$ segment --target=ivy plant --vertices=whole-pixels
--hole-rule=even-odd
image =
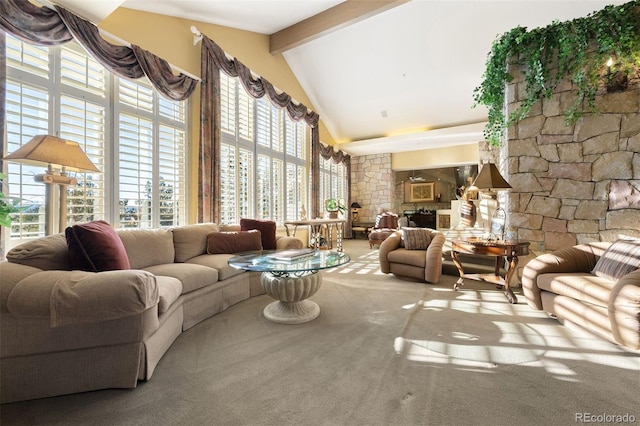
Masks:
[[[630,76],[640,68],[640,0],[634,0],[619,6],[608,6],[585,17],[563,22],[555,21],[548,26],[531,30],[519,26],[503,34],[494,41],[487,57],[486,66],[480,86],[476,87],[473,94],[474,106],[483,105],[488,106],[488,121],[484,133],[485,139],[493,145],[500,146],[505,128],[527,116],[533,105],[541,99],[551,97],[560,82],[566,78],[573,84],[577,95],[572,106],[565,111],[566,124],[574,124],[585,111],[596,112],[595,103],[596,94],[600,86],[617,73]],[[517,107],[507,116],[505,101],[505,87],[514,78],[509,72],[510,63],[521,69],[524,77],[524,99],[520,99]],[[607,66],[608,59],[612,59],[612,65]]]

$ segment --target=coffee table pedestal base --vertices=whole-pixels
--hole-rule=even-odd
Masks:
[[[277,301],[270,304],[265,307],[263,313],[265,318],[273,322],[284,324],[299,324],[311,321],[318,317],[320,313],[320,308],[317,303],[306,299],[316,293],[322,283],[321,274],[317,272],[302,276],[276,276],[268,272],[264,272],[261,276],[261,284],[266,293]]]

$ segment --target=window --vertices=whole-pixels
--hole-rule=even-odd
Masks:
[[[295,122],[289,118],[284,110],[273,105],[266,96],[256,100],[248,95],[237,78],[232,78],[221,72],[221,118],[222,132],[221,155],[221,203],[222,223],[232,224],[237,223],[243,217],[274,220],[278,223],[299,218],[299,212],[302,206],[308,207],[308,175],[307,160],[309,127],[303,122]]]
[[[347,202],[347,196],[348,192],[346,174],[346,168],[343,163],[337,163],[332,160],[321,157],[320,160],[320,195],[321,207],[324,206],[324,201],[331,198]]]
[[[7,152],[13,152],[37,134],[52,134],[78,142],[91,160],[104,173],[77,173],[77,186],[68,187],[68,223],[104,219],[118,227],[158,227],[184,224],[186,217],[186,175],[187,103],[168,100],[160,96],[146,79],[132,81],[113,75],[74,42],[51,48],[29,45],[7,35],[7,75],[6,94]],[[43,173],[43,167],[7,162],[10,195],[24,199],[31,206],[13,222],[10,235],[12,246],[22,239],[44,236],[44,207],[45,185],[34,180],[35,175]]]

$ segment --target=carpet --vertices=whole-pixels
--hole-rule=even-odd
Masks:
[[[320,317],[301,325],[274,324],[264,319],[262,309],[272,301],[267,295],[246,300],[182,333],[160,362],[151,380],[131,390],[113,389],[4,405],[0,407],[0,423],[7,425],[451,425],[574,425],[579,415],[631,415],[638,422],[640,411],[637,407],[640,361],[638,354],[579,331],[567,329],[543,313],[529,309],[520,293],[520,304],[513,305],[492,285],[467,280],[461,291],[453,292],[454,276],[444,275],[439,285],[429,285],[380,273],[376,248],[370,250],[365,240],[346,240],[345,249],[353,258],[348,265],[323,272],[323,285],[311,299],[320,304]]]

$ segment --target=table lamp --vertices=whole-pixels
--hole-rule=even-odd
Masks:
[[[361,207],[361,205],[357,202],[353,202],[350,207],[351,207],[352,213],[352,219],[353,221],[357,221],[359,212],[359,210]]]
[[[485,163],[482,167],[478,175],[473,184],[482,195],[479,205],[480,209],[480,213],[485,225],[485,231],[490,234],[491,226],[491,219],[495,211],[499,208],[499,204],[496,192],[504,190],[512,189],[512,187],[503,177],[494,163]]]
[[[77,171],[101,172],[98,168],[91,162],[78,143],[49,135],[36,135],[30,141],[2,159],[33,165],[47,164],[46,173],[34,176],[36,181],[45,183],[46,187],[45,198],[45,232],[47,236],[55,233],[53,225],[54,209],[52,198],[55,185],[59,185],[59,222],[57,232],[63,232],[67,224],[67,186],[77,184],[76,178],[67,176],[67,170]]]

